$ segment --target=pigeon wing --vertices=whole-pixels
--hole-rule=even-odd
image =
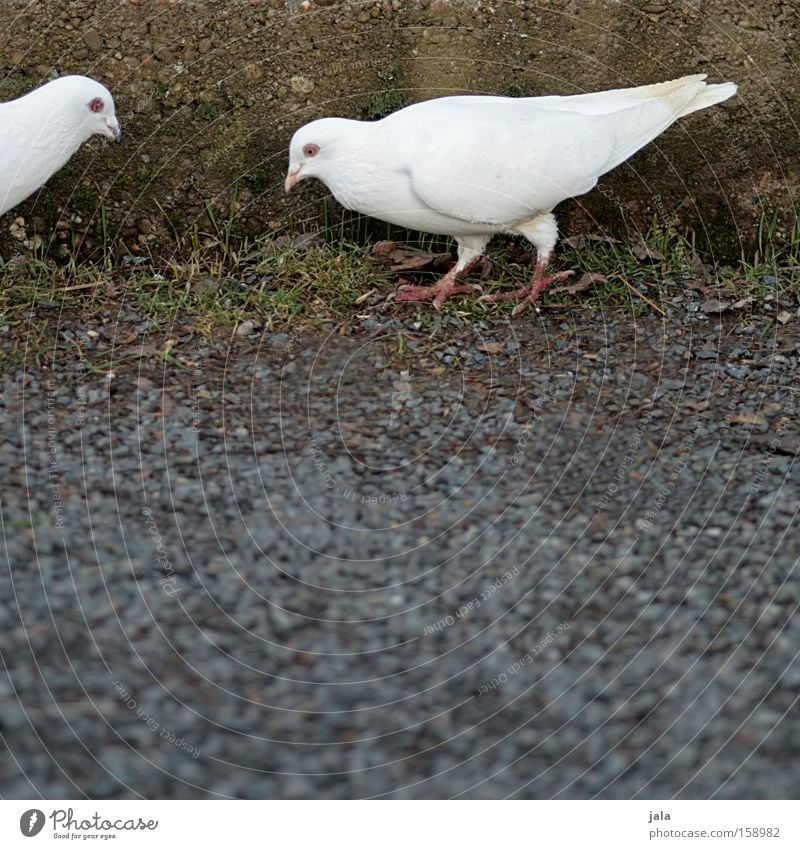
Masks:
[[[548,212],[565,199],[583,194],[593,188],[601,175],[622,162],[666,129],[679,115],[661,98],[622,98],[615,92],[577,97],[570,110],[569,97],[518,99],[479,97],[458,97],[425,102],[409,110],[405,120],[392,125],[393,141],[402,151],[413,194],[429,208],[455,219],[503,228],[539,212]]]

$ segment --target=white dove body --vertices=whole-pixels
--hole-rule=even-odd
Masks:
[[[291,142],[287,191],[299,180],[313,176],[323,181],[338,201],[347,208],[407,228],[455,237],[459,251],[456,276],[482,253],[492,234],[503,233],[524,235],[536,246],[539,262],[546,262],[557,241],[557,226],[551,212],[560,201],[589,192],[603,175],[662,133],[680,117],[727,99],[737,91],[734,84],[707,85],[702,74],[656,85],[564,97],[513,98],[485,96],[455,96],[426,101],[409,106],[374,123],[331,118],[315,121],[299,129]]]
[[[88,77],[66,76],[55,80],[13,101],[0,103],[0,215],[12,208],[36,191],[71,158],[81,145],[93,135],[99,134],[118,139],[120,134],[112,96],[104,86]]]

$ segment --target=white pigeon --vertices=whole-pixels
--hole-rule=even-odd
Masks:
[[[97,133],[119,141],[122,131],[115,115],[114,101],[109,91],[98,82],[88,77],[73,75],[58,78],[15,100],[0,104],[0,214],[4,213],[31,195],[65,164],[86,140]]]
[[[537,259],[532,285],[513,293],[490,296],[484,300],[523,300],[515,312],[536,299],[549,284],[572,273],[544,275],[558,236],[553,208],[565,199],[584,194],[597,184],[599,177],[630,157],[681,117],[728,99],[738,90],[734,83],[705,84],[706,75],[694,75],[658,84],[579,95],[514,98],[494,96],[451,96],[416,103],[375,122],[323,117],[298,129],[290,144],[286,192],[302,180],[314,176],[324,183],[343,207],[402,227],[454,237],[459,250],[456,266],[431,287],[402,286],[397,301],[431,300],[438,310],[449,295],[476,287],[457,286],[457,279],[480,258],[493,234],[522,234],[536,247]]]

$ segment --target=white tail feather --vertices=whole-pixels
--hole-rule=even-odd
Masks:
[[[727,82],[720,84],[704,84],[702,89],[697,94],[678,115],[679,118],[689,114],[695,111],[709,107],[726,100],[736,94],[738,87],[734,82]]]
[[[676,119],[721,102],[733,96],[738,88],[735,83],[709,84],[705,83],[706,73],[687,76],[666,82],[629,89],[619,90],[620,94],[630,99],[643,100],[659,100],[669,107]]]

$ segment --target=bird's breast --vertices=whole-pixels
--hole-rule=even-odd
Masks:
[[[353,176],[348,180],[325,180],[336,201],[345,208],[404,228],[449,236],[453,236],[500,231],[502,227],[495,227],[451,216],[432,208],[414,193],[409,175],[401,169]]]

